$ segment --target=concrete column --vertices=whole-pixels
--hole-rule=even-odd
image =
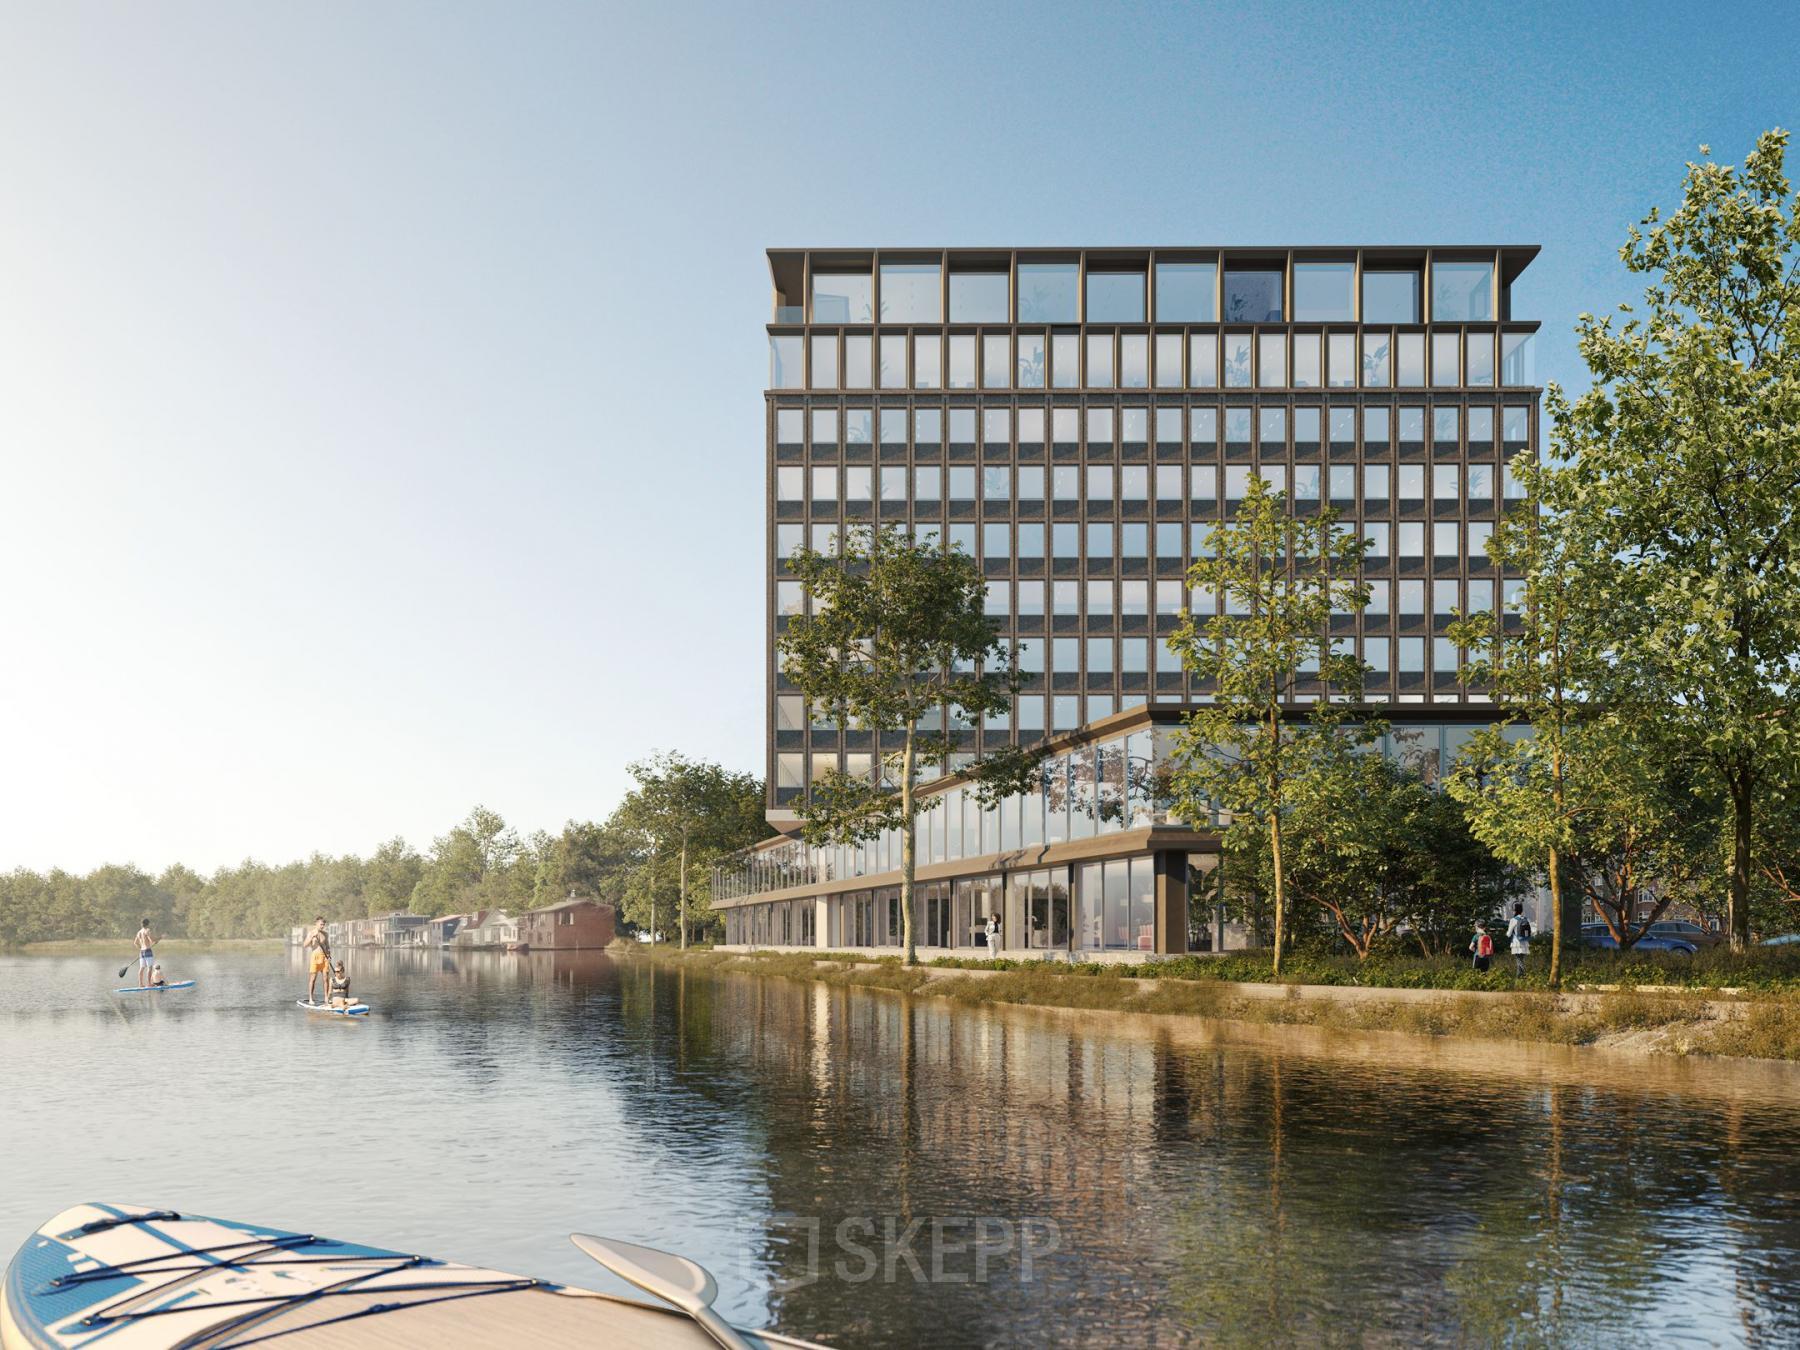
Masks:
[[[1184,954],[1187,950],[1187,858],[1186,852],[1160,851],[1154,854],[1155,906],[1154,950],[1159,954]]]

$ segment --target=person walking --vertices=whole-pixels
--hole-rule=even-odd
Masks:
[[[1000,948],[1001,938],[1001,919],[999,914],[995,913],[990,915],[984,930],[990,958],[997,957]]]
[[[1510,948],[1513,958],[1516,977],[1524,977],[1526,960],[1529,955],[1532,930],[1531,921],[1524,916],[1522,902],[1515,902],[1513,915],[1508,922],[1505,935],[1510,939]]]
[[[1493,938],[1486,932],[1483,923],[1477,922],[1469,948],[1473,956],[1473,968],[1478,972],[1487,972],[1490,968],[1493,951]]]
[[[303,945],[304,950],[309,952],[309,976],[306,999],[309,1004],[315,1002],[314,989],[321,975],[326,977],[327,990],[329,991],[330,949],[326,922],[322,915],[316,917],[314,925]]]

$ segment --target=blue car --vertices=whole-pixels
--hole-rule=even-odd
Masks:
[[[1636,951],[1663,951],[1689,956],[1695,955],[1697,949],[1694,944],[1678,938],[1647,934],[1635,942],[1629,950]],[[1619,943],[1604,927],[1597,930],[1584,926],[1582,936],[1583,944],[1592,949],[1619,950]]]

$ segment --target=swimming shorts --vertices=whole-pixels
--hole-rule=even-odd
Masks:
[[[330,963],[324,952],[315,949],[312,954],[310,966],[310,973],[317,973],[327,971]]]
[[[154,963],[154,952],[150,949],[142,949],[140,952],[140,967],[151,967]]]

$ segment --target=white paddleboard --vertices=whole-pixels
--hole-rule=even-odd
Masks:
[[[162,985],[138,986],[128,986],[116,988],[113,992],[123,994],[162,992],[170,990],[179,990],[194,987],[198,982],[194,980],[186,980]]]
[[[326,1004],[320,1004],[299,1000],[297,1006],[309,1012],[341,1016],[363,1016],[369,1013],[369,1006],[359,1002],[342,1009]]]

